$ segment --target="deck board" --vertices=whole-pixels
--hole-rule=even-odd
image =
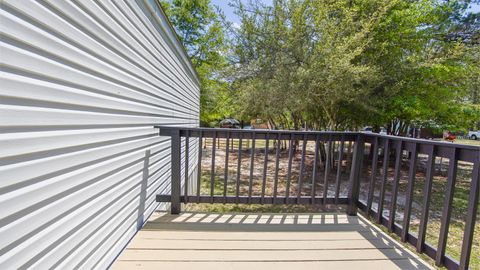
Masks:
[[[110,268],[115,269],[235,269],[264,269],[269,266],[278,269],[312,269],[320,267],[326,269],[432,269],[430,266],[361,217],[350,217],[343,214],[219,214],[185,213],[178,216],[156,213],[130,243]]]

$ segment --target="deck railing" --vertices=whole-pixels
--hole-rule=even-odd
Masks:
[[[356,215],[358,208],[388,230],[400,236],[401,240],[414,245],[418,253],[424,253],[435,260],[437,265],[443,265],[450,269],[468,269],[471,253],[479,201],[480,185],[479,174],[480,168],[480,147],[376,134],[372,133],[262,130],[160,127],[160,136],[171,136],[171,194],[157,194],[157,202],[171,202],[171,213],[178,214],[181,210],[181,203],[288,204],[307,204],[344,205],[349,215]],[[468,170],[468,174],[463,173],[462,188],[467,190],[465,212],[461,212],[464,224],[463,237],[457,261],[446,254],[452,215],[459,163]],[[439,228],[438,237],[434,237],[435,246],[427,241],[429,219],[435,209],[439,218]],[[411,232],[413,212],[417,212],[415,227],[416,232]],[[432,207],[432,199],[441,200],[440,207]],[[445,163],[448,168],[445,176],[442,169]],[[402,215],[398,213],[398,208],[403,208]],[[402,169],[407,169],[406,173],[402,176]],[[418,202],[412,207],[415,197]],[[202,166],[202,160],[209,164]]]

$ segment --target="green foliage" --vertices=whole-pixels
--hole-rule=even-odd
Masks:
[[[274,0],[272,7],[253,2],[246,4],[238,0],[233,3],[242,21],[241,27],[233,34],[233,62],[228,71],[235,91],[236,112],[243,118],[262,117],[284,127],[300,128],[303,124],[318,129],[355,129],[364,125],[387,126],[394,134],[405,134],[409,126],[435,126],[452,130],[462,130],[473,127],[480,119],[478,112],[479,65],[478,56],[478,15],[465,13],[469,1],[446,1],[427,0],[417,1],[395,0],[332,1],[314,0]]]
[[[223,117],[232,116],[246,120],[261,118],[269,121],[273,126],[298,129],[302,127],[339,130],[359,128],[366,125],[387,127],[391,134],[405,135],[409,127],[428,127],[441,130],[462,131],[480,127],[480,14],[467,12],[470,0],[445,1],[441,0],[341,0],[335,1],[313,0],[273,0],[272,5],[266,5],[256,1],[230,0],[242,22],[239,28],[228,27],[221,13],[207,0],[162,0],[164,7],[184,44],[201,79],[201,120],[204,125],[212,125]]]
[[[210,0],[190,0],[186,1],[182,0],[162,0],[161,2],[165,11],[175,28],[177,33],[182,41],[198,74],[201,84],[201,94],[200,98],[201,110],[200,120],[204,126],[208,124],[231,114],[230,105],[231,100],[227,83],[219,77],[219,73],[226,67],[227,63],[225,55],[227,51],[224,30],[220,19],[221,14],[210,2]]]

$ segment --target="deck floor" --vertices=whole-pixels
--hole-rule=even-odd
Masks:
[[[176,216],[156,212],[144,227],[133,239],[111,267],[113,269],[224,269],[235,270],[273,269],[277,270],[286,269],[400,269],[432,269],[431,267],[362,217],[352,217],[338,213],[310,214],[230,214],[186,213]]]

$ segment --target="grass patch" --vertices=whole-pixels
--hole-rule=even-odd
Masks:
[[[337,212],[343,210],[342,206],[336,207],[317,205],[310,205],[306,204],[302,205],[290,204],[291,205],[277,204],[227,204],[200,204],[192,203],[187,205],[186,210],[189,211],[201,212],[224,213],[228,212],[257,213],[316,213],[322,211],[333,211]],[[201,180],[200,194],[205,195],[210,195],[211,191],[211,178],[209,170],[202,172]],[[215,174],[214,181],[214,196],[223,196],[224,183],[223,176],[221,177]],[[248,179],[242,179],[240,186],[239,196],[248,196]],[[235,195],[236,186],[234,182],[229,181],[227,187],[227,195]],[[252,188],[258,191],[261,186],[260,184],[254,181],[252,184]]]
[[[457,144],[469,145],[480,146],[480,140],[463,139],[456,139],[454,143]]]

